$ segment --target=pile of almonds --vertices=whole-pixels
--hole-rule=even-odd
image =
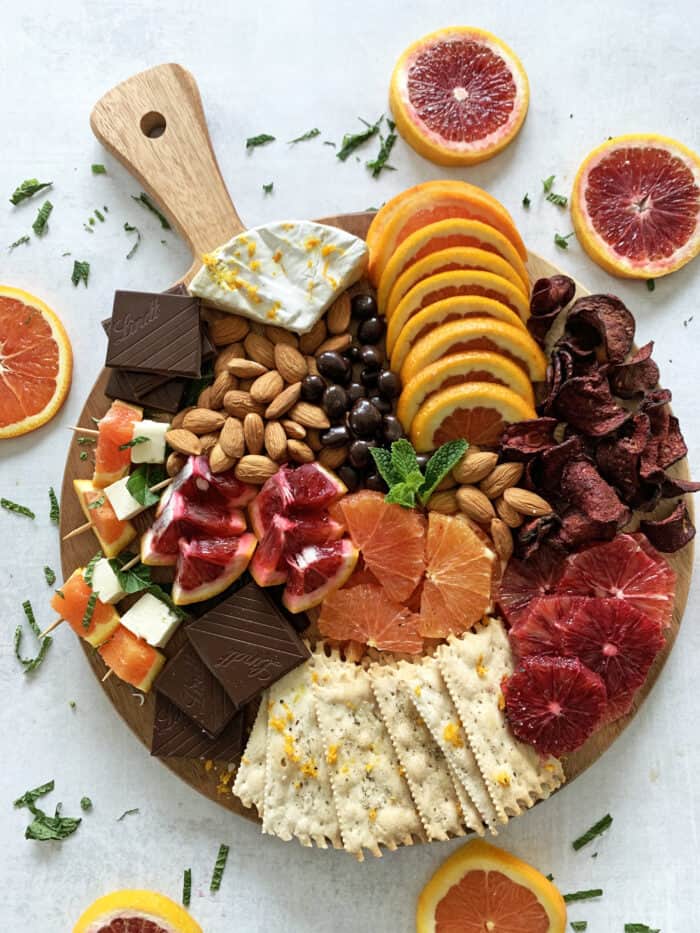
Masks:
[[[553,510],[549,503],[536,493],[517,486],[523,474],[523,464],[514,462],[498,463],[498,456],[495,452],[481,451],[477,446],[471,446],[464,456],[430,499],[428,505],[429,509],[446,514],[462,513],[490,536],[494,549],[502,561],[508,561],[513,551],[512,529],[518,528],[526,518],[550,514]]]

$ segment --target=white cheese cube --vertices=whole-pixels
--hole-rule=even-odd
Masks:
[[[121,623],[135,635],[143,639],[149,644],[155,647],[163,647],[168,641],[180,623],[179,617],[166,604],[151,593],[145,593],[121,618]]]
[[[93,569],[92,580],[92,590],[98,594],[99,600],[103,603],[114,604],[123,599],[126,593],[121,589],[118,578],[107,559],[101,558],[95,565]]]
[[[134,445],[131,449],[131,463],[163,463],[165,459],[166,442],[165,436],[170,427],[168,423],[145,420],[134,422],[132,439],[145,437],[147,440]]]
[[[142,511],[143,507],[131,494],[127,487],[128,475],[106,487],[104,492],[118,519],[124,521],[129,520]]]

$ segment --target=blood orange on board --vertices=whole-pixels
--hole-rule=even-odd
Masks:
[[[73,928],[73,933],[203,933],[202,929],[182,907],[163,895],[145,890],[119,890],[99,898],[85,910]]]

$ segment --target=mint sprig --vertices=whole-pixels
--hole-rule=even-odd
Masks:
[[[425,505],[438,485],[460,460],[469,446],[466,440],[458,439],[450,441],[440,447],[429,460],[423,473],[420,469],[415,450],[407,439],[400,439],[392,444],[390,451],[382,448],[372,448],[371,453],[380,474],[390,488],[386,496],[386,502],[396,503],[406,508],[415,508],[416,504]]]

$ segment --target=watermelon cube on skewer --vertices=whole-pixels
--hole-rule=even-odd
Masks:
[[[107,666],[112,671],[122,680],[145,693],[149,691],[153,682],[165,663],[165,657],[161,652],[133,634],[120,624],[115,630],[110,639],[98,648],[98,652]]]
[[[63,620],[67,622],[76,634],[94,647],[98,647],[111,636],[120,624],[120,618],[113,606],[102,602],[97,597],[90,616],[88,612],[88,604],[94,590],[84,580],[85,568],[77,568],[61,588],[55,592],[51,600],[51,606]]]
[[[116,399],[98,425],[98,437],[95,453],[95,466],[93,481],[95,487],[102,488],[120,479],[128,473],[131,462],[131,447],[126,446],[133,438],[135,423],[143,419],[143,411],[140,407],[129,404]]]
[[[98,488],[89,480],[75,479],[73,484],[85,517],[91,524],[105,557],[109,558],[116,557],[136,536],[136,530],[130,522],[118,519],[110,502],[102,489]]]

